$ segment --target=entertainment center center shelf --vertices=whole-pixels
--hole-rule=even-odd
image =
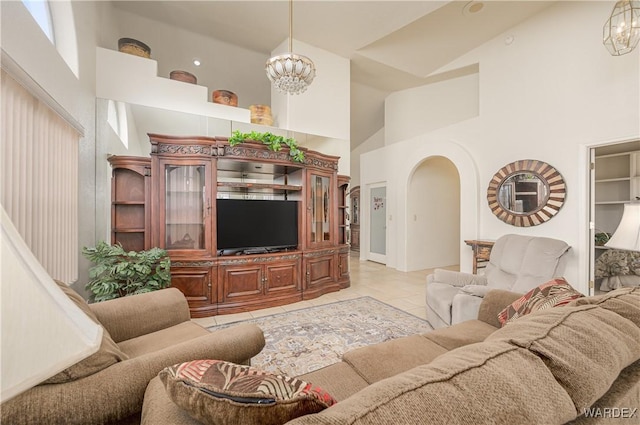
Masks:
[[[303,191],[302,178],[302,168],[269,163],[223,159],[219,157],[217,172],[217,185],[218,189],[217,198],[256,199],[277,199],[288,200],[291,192],[299,192]]]
[[[347,214],[346,199],[349,177],[337,175],[339,158],[302,148],[305,158],[303,163],[293,162],[286,147],[274,153],[261,143],[247,141],[231,148],[225,137],[182,137],[150,134],[151,158],[139,158],[135,181],[143,194],[123,196],[122,187],[129,189],[132,174],[121,171],[119,159],[112,159],[114,192],[112,198],[112,232],[114,241],[125,240],[125,249],[146,249],[156,246],[167,250],[171,259],[172,285],[185,293],[193,317],[204,317],[222,313],[231,313],[275,306],[317,297],[349,286],[349,247],[347,243]],[[136,235],[135,248],[127,245],[127,234]],[[132,224],[117,227],[125,218]],[[134,213],[124,210],[137,209]]]

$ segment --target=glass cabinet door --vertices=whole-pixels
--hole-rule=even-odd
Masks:
[[[310,196],[311,208],[310,239],[311,244],[331,241],[331,208],[330,204],[331,196],[331,177],[314,174],[310,174],[310,186],[311,198]]]
[[[205,234],[205,220],[209,206],[205,203],[209,201],[206,197],[206,172],[204,165],[183,165],[165,164],[165,246],[167,250],[190,249],[206,249]]]

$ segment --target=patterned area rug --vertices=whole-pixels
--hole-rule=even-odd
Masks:
[[[427,321],[370,297],[363,297],[244,321],[257,324],[264,332],[266,343],[265,349],[252,360],[252,365],[266,371],[287,376],[296,376],[313,371],[340,361],[342,354],[353,349],[409,335],[429,332],[432,328]],[[241,322],[210,327],[209,330],[225,328]]]

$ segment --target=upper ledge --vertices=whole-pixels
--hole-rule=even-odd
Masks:
[[[182,82],[158,76],[157,67],[157,61],[108,49],[96,47],[96,97],[147,106],[206,116],[238,122],[250,123],[250,111],[246,109],[213,103],[208,101],[208,91],[207,87]]]

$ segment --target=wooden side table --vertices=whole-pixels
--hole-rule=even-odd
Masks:
[[[489,260],[490,254],[495,241],[481,240],[465,240],[464,242],[468,245],[472,247],[473,251],[473,274],[477,274],[478,268],[484,268]]]

